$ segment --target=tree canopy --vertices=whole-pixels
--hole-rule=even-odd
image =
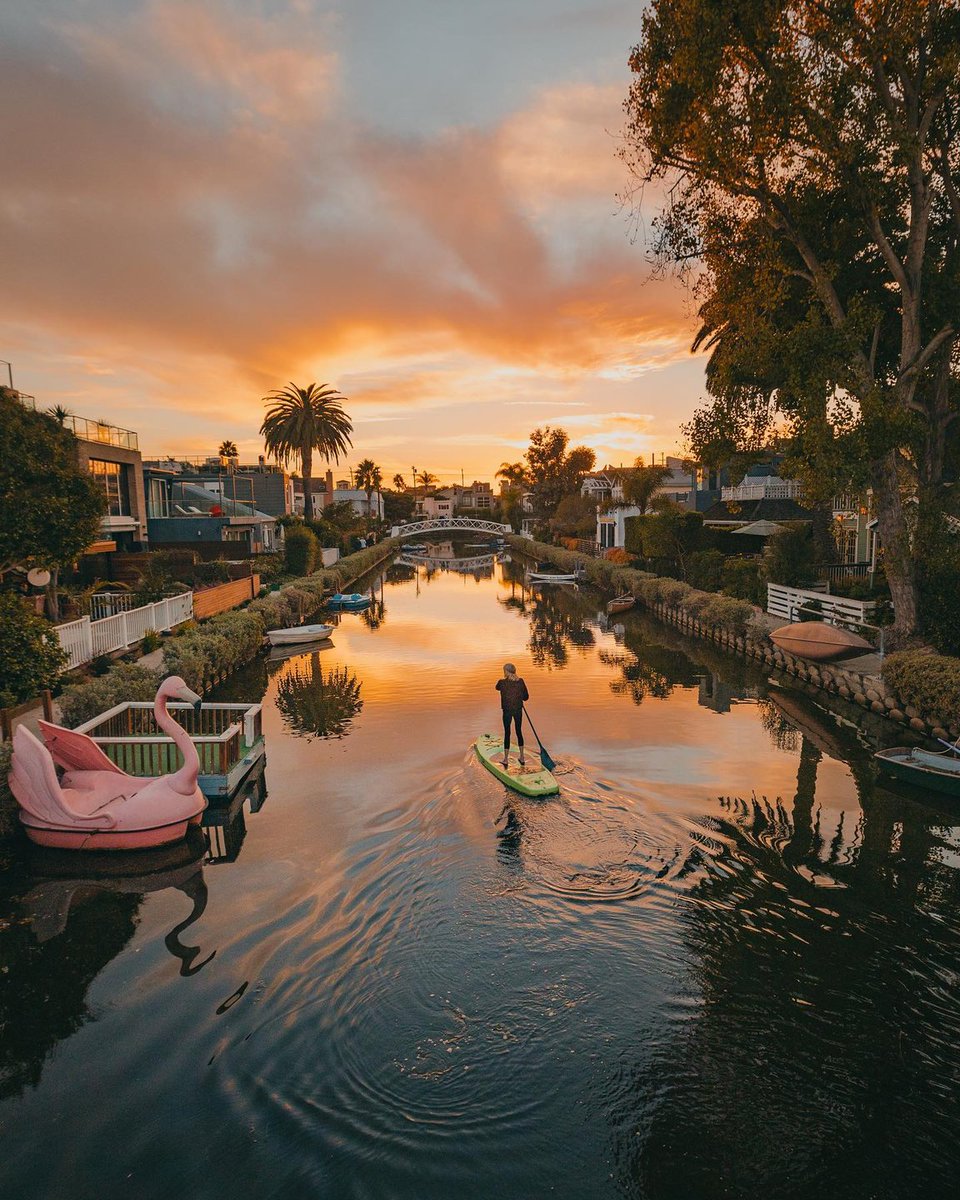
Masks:
[[[100,519],[106,511],[105,495],[92,475],[79,465],[76,439],[54,416],[27,409],[9,389],[0,389],[0,461],[4,462],[0,490],[0,573],[14,566],[56,569],[75,560],[98,536]]]
[[[717,5],[709,0],[655,0],[644,17],[642,40],[630,56],[635,78],[627,100],[627,158],[642,180],[668,182],[668,198],[656,231],[661,260],[697,271],[702,325],[698,344],[712,350],[707,381],[716,412],[695,419],[694,437],[717,446],[725,432],[734,449],[745,450],[780,420],[807,478],[825,488],[850,478],[872,488],[899,631],[911,632],[917,617],[916,570],[903,503],[903,480],[910,480],[922,504],[939,502],[951,426],[958,412],[958,337],[960,333],[960,161],[956,132],[960,100],[960,8],[935,0],[807,0]]]
[[[286,388],[263,397],[268,408],[260,430],[264,438],[265,449],[285,465],[294,460],[300,463],[304,489],[304,516],[310,520],[313,515],[312,474],[312,457],[315,450],[326,459],[337,462],[352,444],[351,435],[353,426],[343,406],[344,397],[335,389],[314,383],[301,388],[291,382]]]
[[[592,469],[595,461],[595,452],[584,446],[578,446],[568,451],[569,435],[561,428],[545,426],[534,429],[530,436],[530,445],[526,452],[527,474],[538,513],[542,516],[550,515],[564,497],[578,490],[586,473]]]

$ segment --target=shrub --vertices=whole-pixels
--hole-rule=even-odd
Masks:
[[[231,577],[229,564],[223,560],[213,560],[200,563],[192,568],[188,581],[193,587],[210,586],[230,581]]]
[[[690,585],[678,580],[666,579],[659,580],[659,594],[660,602],[670,607],[676,607],[683,604],[693,591]]]
[[[265,630],[270,630],[288,627],[296,621],[296,611],[291,599],[284,597],[282,593],[277,592],[253,601],[245,611],[258,617],[262,622]]]
[[[144,654],[148,654],[158,649],[162,642],[160,634],[155,629],[146,629],[143,635],[141,648]]]
[[[750,601],[755,604],[762,604],[764,589],[760,580],[759,559],[755,557],[735,558],[725,558],[721,574],[721,585],[722,591],[733,597]]]
[[[809,525],[783,526],[769,538],[763,554],[762,570],[765,581],[795,587],[810,581],[816,577],[818,564],[817,549],[812,529]]]
[[[14,706],[34,697],[42,690],[56,685],[68,661],[53,627],[43,618],[30,609],[15,593],[0,593],[0,707]]]
[[[606,550],[604,557],[607,561],[619,565],[624,565],[632,561],[633,556],[621,547],[616,547]]]
[[[722,552],[716,549],[697,550],[687,556],[685,564],[685,579],[693,588],[715,592],[720,590],[725,557]]]
[[[109,672],[97,678],[67,687],[60,699],[60,707],[63,721],[66,726],[73,727],[90,719],[125,701],[153,701],[162,677],[158,672],[132,664],[115,664]]]
[[[212,674],[211,665],[206,655],[201,636],[198,632],[171,640],[165,645],[163,655],[165,675],[178,675],[195,691],[202,691],[205,680]]]
[[[261,613],[252,611],[252,605],[245,610],[229,612],[210,619],[188,635],[169,641],[164,648],[164,665],[167,673],[180,675],[192,689],[201,691],[214,676],[232,670],[254,656],[261,645],[265,626]]]
[[[277,553],[256,556],[252,561],[253,572],[260,576],[262,583],[272,583],[286,575],[286,568],[284,556]]]
[[[904,705],[910,705],[920,712],[944,721],[955,720],[960,708],[960,659],[921,651],[906,651],[894,652],[885,658],[882,669],[882,676]]]
[[[0,840],[6,840],[13,836],[20,830],[21,826],[19,819],[19,807],[9,788],[8,775],[10,769],[12,752],[12,744],[8,742],[0,743]]]
[[[746,632],[749,621],[755,616],[752,604],[744,600],[718,595],[708,596],[707,601],[702,607],[700,619],[709,625],[718,627],[737,636],[741,636]]]
[[[318,556],[318,542],[315,534],[304,526],[292,526],[286,530],[285,543],[285,563],[288,573],[297,576],[309,575],[313,570]]]

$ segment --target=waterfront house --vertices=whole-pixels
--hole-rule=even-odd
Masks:
[[[365,490],[354,488],[350,480],[338,480],[335,484],[332,470],[328,469],[322,479],[315,478],[311,479],[314,512],[318,517],[324,508],[334,504],[349,503],[356,516],[370,516],[376,519],[384,519],[384,503],[382,493],[374,492],[369,501]],[[295,474],[292,478],[293,510],[302,516],[304,509],[303,480]]]
[[[152,549],[190,547],[209,557],[230,557],[241,558],[280,549],[281,535],[274,516],[255,509],[250,491],[245,499],[239,499],[192,480],[180,478],[176,473],[150,467],[144,470],[148,509],[148,529]]]

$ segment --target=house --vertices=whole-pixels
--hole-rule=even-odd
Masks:
[[[603,551],[614,548],[624,548],[626,543],[626,533],[625,522],[629,518],[641,515],[641,509],[635,505],[615,504],[602,511],[598,511],[597,520],[596,542],[599,550]]]
[[[450,519],[454,514],[456,505],[455,501],[451,496],[440,493],[421,497],[417,503],[418,515],[428,519]]]
[[[352,487],[351,481],[342,479],[335,482],[332,471],[328,469],[322,479],[311,479],[314,511],[316,515],[320,514],[323,508],[333,504],[350,503],[353,510],[358,516],[369,516],[382,520],[384,516],[384,501],[381,493],[374,492],[368,501],[367,493],[363,490]],[[302,515],[304,508],[303,482],[301,477],[294,475],[292,481],[293,511]]]
[[[812,512],[801,503],[802,487],[797,481],[784,479],[770,472],[770,464],[761,464],[750,469],[740,484],[722,487],[720,500],[713,503],[703,513],[705,526],[734,531],[760,520],[784,523],[810,522]]]
[[[624,499],[624,484],[629,476],[630,469],[605,467],[602,472],[593,472],[584,479],[580,494],[598,500],[596,535],[596,543],[599,550],[626,547],[626,520],[643,512],[637,505],[626,503]],[[696,509],[700,477],[696,469],[680,458],[661,455],[661,463],[671,471],[656,487],[653,499],[662,498],[689,509]]]
[[[176,474],[181,481],[195,483],[216,495],[248,503],[261,512],[277,517],[294,512],[294,491],[291,476],[279,466],[267,464],[263,455],[257,465],[241,465],[229,459],[212,456],[198,464],[189,460],[157,459],[145,461],[144,466]]]
[[[481,514],[488,513],[493,509],[494,503],[493,489],[491,483],[476,480],[467,488],[461,488],[456,503],[457,509]]]
[[[77,452],[80,465],[90,471],[104,492],[108,510],[101,520],[101,538],[84,552],[90,554],[145,549],[148,538],[148,524],[141,456],[137,433],[102,421],[96,421],[70,415],[64,418],[63,425],[74,433],[77,440]]]
[[[179,478],[176,473],[148,466],[144,471],[144,481],[147,498],[147,521],[151,546],[156,549],[189,546],[203,552],[219,555],[225,550],[235,557],[244,557],[279,550],[282,537],[274,516],[256,509],[253,504],[210,489],[200,482]]]

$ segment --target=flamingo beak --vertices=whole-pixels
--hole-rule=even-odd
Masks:
[[[188,688],[184,688],[180,694],[182,700],[193,705],[195,713],[199,713],[202,705],[202,697]]]

